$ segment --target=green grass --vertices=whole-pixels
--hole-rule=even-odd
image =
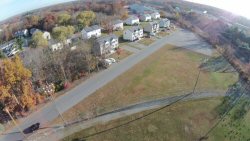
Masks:
[[[89,138],[87,141],[143,141],[192,141],[196,140],[201,136],[207,132],[208,130],[215,122],[216,113],[214,113],[214,108],[220,103],[220,99],[204,99],[202,100],[193,101],[185,102],[181,102],[175,105],[169,107],[161,111],[142,119],[116,129]],[[97,125],[88,129],[83,130],[65,138],[64,141],[72,141],[77,138],[81,138],[88,135],[108,129],[127,122],[143,115],[144,115],[150,111],[146,111],[141,113],[136,114],[106,123]],[[219,139],[214,141],[220,141]]]
[[[250,129],[250,112],[248,111],[246,115],[241,119],[234,120],[233,121],[232,116],[237,108],[241,108],[240,106],[241,102],[237,104],[236,105],[229,113],[219,125],[213,130],[209,136],[209,141],[219,140],[222,141],[249,141],[250,139],[250,133],[249,135]],[[244,100],[248,100],[249,99],[245,99],[249,97],[245,97]]]
[[[78,117],[75,111],[82,113],[82,116],[90,115],[94,115],[109,111],[132,104],[164,97],[185,94],[191,92],[195,84],[199,70],[199,66],[201,62],[206,56],[192,52],[188,50],[176,48],[172,46],[167,45],[141,62],[100,89],[66,112],[63,115],[66,119],[70,121]],[[235,83],[238,78],[237,74],[227,73],[211,73],[202,71],[197,85],[196,92],[202,92],[207,91],[220,93],[224,93],[227,89],[228,85]],[[58,119],[53,123],[58,123]]]

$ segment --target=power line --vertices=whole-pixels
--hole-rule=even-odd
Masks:
[[[178,102],[191,95],[195,92],[196,86],[197,86],[201,71],[201,70],[200,68],[195,82],[195,84],[192,92],[182,96],[182,97],[171,103],[160,108],[150,112],[142,116],[129,121],[119,125],[103,130],[99,132],[94,133],[83,137],[79,139],[84,139],[82,140],[89,138],[103,133],[108,132],[110,131],[118,128],[129,124],[142,119],[149,116],[166,108]]]
[[[208,139],[208,135],[218,126],[229,113],[238,103],[243,95],[245,94],[243,93],[247,90],[247,86],[246,86],[243,91],[241,95],[235,100],[233,101],[233,105],[229,108],[228,109],[221,117],[215,124],[215,125],[210,128],[205,135],[198,139],[198,141],[207,140]]]

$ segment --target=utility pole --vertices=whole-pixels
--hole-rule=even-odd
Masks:
[[[20,132],[20,134],[21,132],[24,138],[26,137],[26,136],[20,127],[16,122],[15,120],[10,113],[7,107],[6,106],[3,110],[7,113],[12,120],[13,122]]]
[[[48,95],[50,95],[52,102],[56,111],[58,112],[59,116],[63,122],[64,126],[68,125],[67,124],[66,120],[65,120],[60,112],[57,108],[54,98],[54,95],[53,95],[55,91],[55,87],[54,84],[48,84],[47,82],[47,86],[46,84],[44,92]]]

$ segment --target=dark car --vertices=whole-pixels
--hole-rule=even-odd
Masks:
[[[37,130],[39,129],[40,125],[40,123],[36,123],[27,128],[23,130],[23,133],[26,134],[32,133]]]

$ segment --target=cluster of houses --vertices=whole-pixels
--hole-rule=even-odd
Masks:
[[[161,28],[169,28],[171,22],[167,19],[162,19],[158,11],[152,8],[135,4],[130,6],[130,10],[135,13],[124,21],[120,20],[116,20],[111,22],[113,30],[119,30],[123,31],[123,40],[130,41],[134,41],[139,40],[144,37],[144,32],[152,36],[159,32]],[[43,38],[49,41],[49,48],[53,51],[55,51],[63,48],[64,45],[67,45],[71,47],[71,49],[77,48],[72,43],[75,38],[82,38],[83,40],[87,40],[91,38],[95,38],[94,43],[92,48],[92,52],[97,55],[109,54],[114,52],[118,48],[119,44],[119,38],[114,34],[107,35],[102,37],[102,30],[103,28],[97,25],[94,25],[89,27],[85,27],[81,32],[81,34],[74,34],[71,38],[67,39],[64,43],[60,43],[53,40],[49,32],[40,30],[35,28],[30,29],[29,31],[26,29],[18,31],[14,34],[17,37],[23,36],[24,37],[35,34],[37,31],[41,31],[43,34]],[[147,23],[142,27],[140,26],[140,22]],[[124,30],[124,25],[132,26]]]
[[[113,27],[113,30],[123,30],[123,40],[130,41],[134,42],[133,41],[139,40],[144,37],[144,32],[148,33],[148,34],[153,36],[160,31],[160,28],[169,28],[170,26],[170,21],[166,18],[161,19],[159,12],[150,10],[150,12],[144,13],[140,13],[136,15],[131,16],[125,20],[124,21],[118,20],[111,22]],[[82,36],[82,38],[86,40],[91,38],[95,38],[94,45],[92,49],[93,54],[101,55],[106,54],[113,53],[116,48],[118,47],[119,43],[119,37],[113,34],[108,35],[104,36],[101,36],[102,28],[102,27],[95,25],[93,26],[84,28],[81,32]],[[142,27],[140,26],[140,22],[148,22]],[[124,25],[128,25],[132,27],[129,28],[124,30]]]

